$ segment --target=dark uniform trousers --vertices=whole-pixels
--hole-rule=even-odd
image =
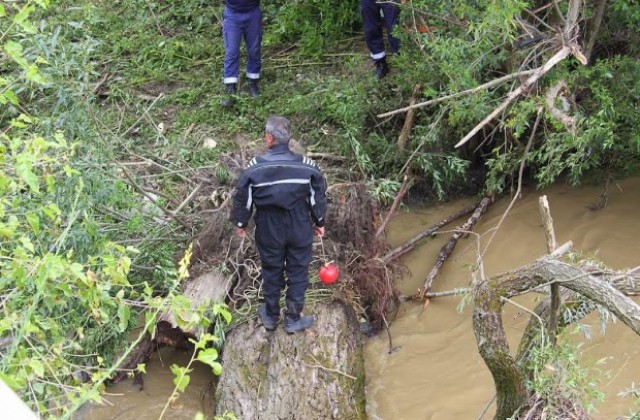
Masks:
[[[392,35],[393,27],[398,23],[399,19],[400,10],[396,5],[388,3],[377,4],[375,0],[361,0],[361,8],[364,24],[365,40],[373,59],[378,60],[385,56],[385,50],[383,32],[383,27],[386,27],[388,37],[388,41],[392,52],[397,53],[400,46],[399,40]]]
[[[287,304],[286,317],[294,321],[298,321],[305,302],[305,293],[309,283],[308,273],[309,265],[312,259],[313,228],[308,206],[304,203],[290,210],[274,207],[261,207],[256,210],[255,220],[256,224],[255,238],[262,265],[263,289],[267,315],[274,318],[278,318],[280,314],[280,302],[281,291],[287,286],[286,298]],[[286,281],[282,273],[286,273]]]

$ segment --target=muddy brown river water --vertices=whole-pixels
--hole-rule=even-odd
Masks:
[[[421,304],[408,302],[402,305],[390,328],[394,351],[389,353],[390,346],[386,333],[370,339],[365,346],[367,412],[371,420],[464,419],[492,418],[494,389],[492,378],[479,355],[471,325],[471,310],[469,306],[458,309],[462,297],[444,297],[433,300],[420,316]],[[503,197],[491,207],[474,230],[477,234],[460,241],[434,283],[433,292],[469,286],[470,270],[479,249],[484,253],[485,274],[489,276],[523,265],[547,253],[538,207],[538,196],[547,194],[559,244],[571,240],[576,250],[599,259],[615,270],[640,266],[640,176],[609,184],[606,207],[595,211],[591,209],[603,192],[602,186],[583,186],[577,189],[558,184],[544,191],[525,190],[496,232],[495,228],[511,199]],[[592,416],[597,419],[613,419],[639,409],[629,397],[620,397],[619,393],[640,382],[640,338],[620,322],[608,325],[605,334],[601,332],[597,315],[590,315],[584,323],[591,326],[591,338],[576,334],[575,340],[583,343],[584,363],[593,365],[596,360],[605,359],[592,373],[607,398]],[[157,419],[174,387],[169,367],[172,363],[185,364],[189,357],[165,348],[149,362],[143,390],[127,382],[108,387],[108,404],[102,407],[88,407],[77,417],[84,419]],[[392,246],[399,245],[424,229],[476,200],[467,199],[427,208],[400,212],[389,225],[387,234]],[[423,283],[450,234],[444,233],[424,243],[402,258],[410,270],[397,286],[404,295],[413,294]],[[197,366],[187,391],[165,414],[165,419],[193,419],[197,411],[211,412],[211,373],[206,367]],[[515,305],[506,304],[504,318],[510,346],[514,352],[528,320],[526,311]],[[519,305],[533,307],[533,297],[529,295],[515,299]]]

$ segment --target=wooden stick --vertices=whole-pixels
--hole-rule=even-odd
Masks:
[[[174,217],[184,206],[185,206],[192,201],[200,190],[204,187],[204,183],[201,182],[177,208],[171,212]]]
[[[550,255],[557,249],[557,243],[553,225],[553,221],[550,212],[547,196],[545,194],[539,198],[539,204],[547,245],[547,251]],[[559,283],[555,282],[550,285],[551,293],[551,306],[549,314],[549,323],[548,327],[551,343],[555,345],[559,322],[559,314],[561,302],[560,289]]]
[[[378,237],[383,233],[386,226],[404,197],[410,187],[409,176],[405,175],[400,189],[397,195],[394,200],[390,209],[379,228],[376,232],[375,236]]]
[[[401,245],[395,248],[385,255],[382,259],[385,263],[393,260],[412,250],[416,246],[418,242],[427,237],[432,235],[441,228],[455,221],[461,217],[473,212],[478,207],[480,203],[466,207],[450,216],[431,226]]]
[[[191,227],[186,222],[176,215],[172,214],[172,212],[161,206],[157,203],[155,199],[151,196],[139,185],[135,181],[132,176],[124,167],[119,165],[124,175],[128,179],[132,186],[148,199],[153,204],[164,213],[172,218],[186,229],[190,230]]]
[[[398,139],[397,144],[399,149],[404,150],[409,137],[411,131],[414,125],[416,109],[411,107],[407,113],[404,124]],[[409,102],[409,107],[415,105],[418,96],[422,87],[422,83],[417,83],[414,88],[411,96]]]
[[[153,107],[156,103],[160,99],[165,95],[161,92],[153,101],[144,111],[142,115],[120,136],[124,137],[135,128],[138,123],[144,118]]]
[[[568,46],[564,46],[542,66],[537,68],[535,72],[520,86],[508,94],[507,98],[486,117],[478,124],[461,140],[455,145],[455,149],[466,143],[479,131],[488,123],[505,109],[518,97],[523,93],[528,92],[533,85],[545,74],[552,68],[567,57],[571,52],[571,48]]]
[[[424,107],[460,97],[472,94],[482,90],[487,89],[500,84],[517,78],[534,74],[537,69],[532,70],[527,70],[514,73],[498,78],[478,86],[474,88],[452,94],[405,107],[377,115],[378,118],[383,118],[414,109]]]
[[[425,294],[425,298],[437,298],[442,297],[457,296],[467,294],[473,291],[469,288],[462,288],[460,289],[456,289],[447,291],[435,292],[429,292]],[[419,292],[417,294],[409,296],[404,295],[400,296],[400,301],[406,301],[419,300],[420,298]]]
[[[431,288],[436,276],[437,276],[445,262],[451,254],[460,238],[466,233],[470,231],[480,218],[486,211],[488,207],[494,200],[494,195],[483,198],[483,199],[465,224],[458,228],[446,245],[441,248],[437,258],[436,263],[431,271],[426,278],[423,286],[420,291],[420,299],[424,298],[426,294]],[[424,307],[426,307],[428,303],[426,301]]]

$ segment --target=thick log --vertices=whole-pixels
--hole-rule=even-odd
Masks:
[[[159,316],[154,337],[147,334],[133,350],[119,368],[111,382],[117,383],[125,379],[136,369],[139,364],[146,363],[152,353],[164,346],[169,346],[187,350],[193,346],[188,340],[192,338],[197,338],[198,333],[195,329],[184,331],[178,326],[173,312],[169,309]],[[224,302],[230,286],[230,281],[218,270],[214,269],[184,283],[182,287],[182,294],[190,298],[192,308],[196,309],[199,305]]]
[[[555,281],[597,303],[606,307],[635,332],[640,335],[640,306],[618,289],[618,284],[612,279],[607,280],[605,276],[595,275],[590,271],[571,264],[556,260],[569,246],[563,245],[550,255],[518,269],[500,274],[486,281],[476,282],[473,286],[474,309],[473,324],[479,352],[492,374],[496,388],[497,409],[496,418],[508,418],[523,404],[526,398],[523,385],[524,374],[522,368],[518,365],[510,354],[502,323],[502,307],[505,300]],[[618,276],[629,279],[625,283],[627,288],[631,282],[637,285],[637,278],[631,275],[634,271],[629,271]],[[521,355],[524,350],[521,346]]]
[[[388,262],[400,257],[415,248],[415,247],[421,240],[434,234],[441,228],[474,211],[479,205],[480,203],[464,208],[450,216],[424,230],[403,244],[395,248],[386,254],[382,259],[384,262]]]
[[[486,211],[488,207],[494,200],[494,196],[492,194],[491,196],[485,197],[479,204],[467,222],[458,228],[446,245],[441,248],[435,264],[433,268],[426,278],[423,286],[420,291],[420,299],[424,298],[425,294],[430,290],[435,279],[445,262],[451,254],[460,238],[466,233],[470,231],[480,218]],[[425,306],[429,303],[426,300]]]
[[[361,335],[357,321],[351,307],[335,301],[330,303],[318,303],[307,306],[308,312],[316,317],[314,326],[305,332],[288,336],[279,325],[275,332],[268,332],[254,320],[237,327],[227,335],[222,361],[224,367],[216,392],[216,414],[221,415],[228,411],[234,413],[237,418],[257,420],[288,419],[365,419],[364,366]]]
[[[183,286],[181,293],[191,301],[191,306],[194,310],[203,304],[208,305],[215,303],[221,303],[225,301],[231,285],[231,279],[217,269],[213,269],[200,275],[194,279],[187,280]],[[159,322],[167,322],[171,327],[178,328],[175,316],[171,310],[168,310],[159,317]],[[184,332],[189,335],[196,337],[197,333],[196,329],[192,329]]]

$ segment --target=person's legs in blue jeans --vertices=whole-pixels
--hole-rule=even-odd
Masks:
[[[383,13],[384,23],[387,31],[387,35],[390,48],[393,53],[397,53],[400,47],[400,43],[398,39],[393,35],[393,31],[399,21],[400,9],[396,5],[387,3],[381,5]]]
[[[385,50],[383,37],[382,18],[380,15],[380,5],[376,4],[375,0],[361,0],[361,12],[363,17],[365,40],[373,60],[379,60],[385,56]]]
[[[243,32],[242,21],[242,14],[237,13],[229,8],[225,8],[223,15],[223,38],[225,53],[224,63],[223,82],[226,84],[238,83],[239,70],[240,46]]]
[[[261,52],[262,30],[262,14],[260,8],[258,7],[247,13],[246,22],[244,28],[244,38],[246,43],[248,56],[246,69],[247,71],[247,78],[250,80],[256,80],[260,78],[261,64]]]

